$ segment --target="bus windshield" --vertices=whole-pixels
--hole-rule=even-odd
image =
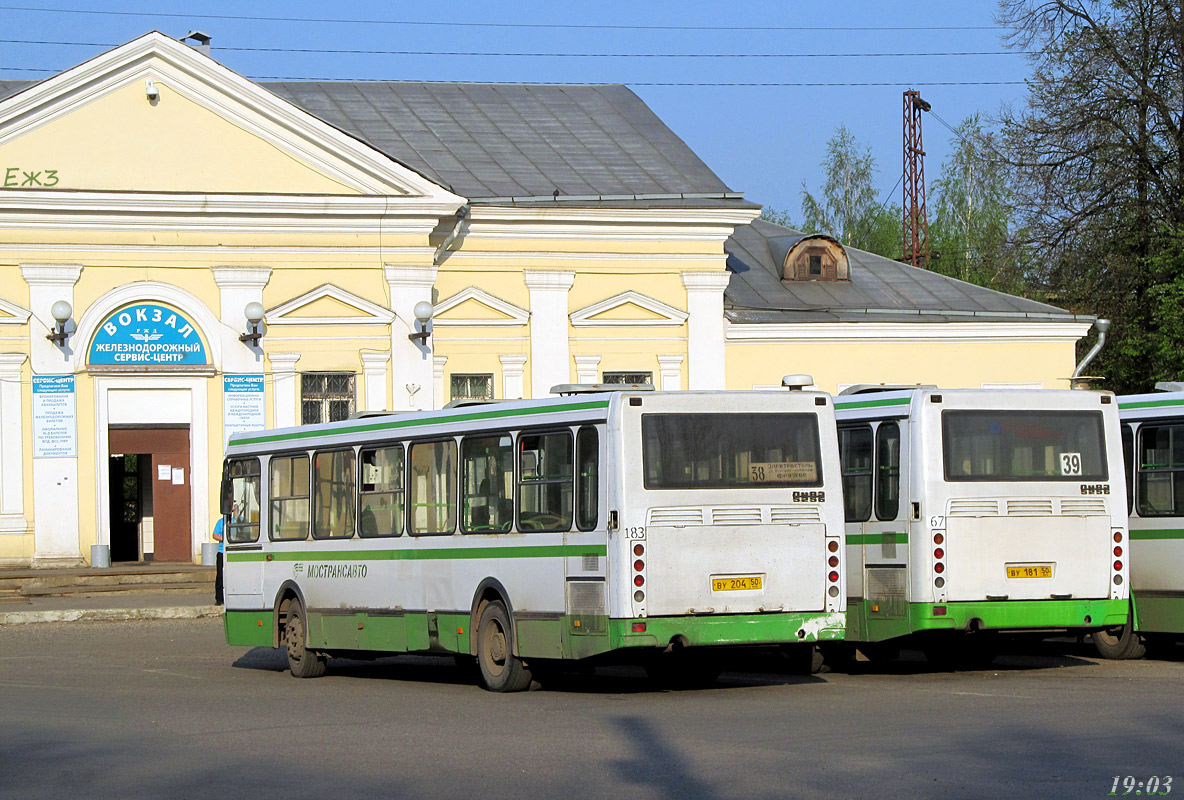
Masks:
[[[944,468],[946,481],[1104,481],[1108,479],[1103,436],[1103,420],[1101,412],[1083,411],[1001,411],[943,411]]]
[[[642,418],[644,485],[646,489],[710,489],[748,487],[820,486],[822,482],[817,415],[812,414],[758,413],[703,413],[699,414],[643,414]]]

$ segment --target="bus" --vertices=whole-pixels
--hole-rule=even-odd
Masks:
[[[854,386],[835,398],[847,530],[848,596],[846,639],[871,658],[895,655],[903,643],[924,651],[931,663],[946,667],[985,665],[995,658],[1000,632],[1042,631],[1081,632],[1121,628],[1129,617],[1129,552],[1117,404],[1112,393],[1082,390],[905,388]]]
[[[221,505],[226,520],[224,628],[231,645],[283,647],[293,676],[318,677],[331,657],[410,653],[449,654],[478,668],[484,687],[497,692],[528,688],[533,669],[568,660],[588,664],[609,654],[630,656],[658,676],[715,678],[720,661],[701,656],[727,646],[768,645],[813,657],[814,642],[841,637],[845,628],[841,502],[833,403],[825,393],[804,391],[584,391],[580,386],[557,386],[557,398],[493,403],[238,434],[226,449]]]
[[[1184,634],[1184,384],[1156,384],[1163,392],[1118,397],[1122,434],[1131,544],[1132,618],[1123,628],[1093,638],[1101,654],[1110,658],[1134,658],[1143,655],[1147,645],[1173,646]]]

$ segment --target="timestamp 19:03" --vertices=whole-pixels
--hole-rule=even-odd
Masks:
[[[1141,780],[1133,776],[1114,776],[1109,796],[1146,795],[1167,795],[1171,793],[1173,776],[1151,776],[1145,780]]]

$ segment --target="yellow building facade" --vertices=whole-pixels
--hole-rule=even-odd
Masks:
[[[578,134],[546,126],[572,112],[559,103],[521,121],[521,153],[474,143],[449,151],[428,147],[431,113],[412,114],[419,86],[399,86],[399,112],[381,120],[368,112],[380,85],[303,95],[304,86],[259,86],[167,35],[154,32],[42,82],[0,88],[0,149],[0,564],[66,565],[88,561],[94,545],[109,548],[112,560],[195,560],[213,525],[223,448],[231,431],[331,419],[362,411],[435,409],[457,397],[538,398],[560,383],[647,379],[664,389],[744,389],[777,384],[785,373],[809,372],[826,391],[857,382],[925,382],[953,387],[1013,383],[1055,386],[1072,371],[1076,344],[1090,322],[1062,315],[933,322],[885,319],[819,321],[746,301],[737,281],[761,268],[735,238],[760,212],[665,139],[614,172],[614,154],[631,149],[624,127]],[[353,103],[350,118],[387,127],[422,164],[373,134],[362,135],[317,105],[323,96]],[[500,158],[537,169],[537,184],[505,192]],[[575,87],[564,94],[592,109],[610,94]],[[544,95],[505,89],[518,115]],[[503,100],[473,99],[471,122]],[[595,149],[606,136],[622,144],[612,152]],[[435,98],[460,96],[447,87],[433,89]],[[556,156],[549,142],[570,140]]]

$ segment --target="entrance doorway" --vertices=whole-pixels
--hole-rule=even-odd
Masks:
[[[109,471],[111,555],[113,561],[145,560],[150,561],[190,562],[194,558],[190,521],[191,510],[189,426],[170,427],[113,427],[109,429]]]

